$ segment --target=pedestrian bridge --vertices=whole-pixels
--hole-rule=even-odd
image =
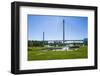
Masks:
[[[81,40],[64,40],[64,43],[72,44],[75,43],[83,43],[85,41]],[[63,40],[46,40],[46,42],[51,43],[55,43],[55,42],[59,43],[63,43]]]

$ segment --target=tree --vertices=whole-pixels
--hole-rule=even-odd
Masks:
[[[42,47],[43,45],[43,41],[30,41],[29,39],[28,44],[29,47],[35,46],[39,46]]]
[[[84,45],[88,45],[88,38],[84,38],[83,41]]]

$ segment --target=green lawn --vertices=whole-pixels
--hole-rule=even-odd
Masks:
[[[84,58],[88,58],[87,46],[83,46],[85,47],[81,47],[76,51],[77,50],[69,51],[53,51],[51,50],[47,51],[43,51],[41,50],[45,50],[48,48],[44,47],[29,47],[28,50],[28,59],[29,61],[34,60],[49,60],[62,59],[75,59]]]

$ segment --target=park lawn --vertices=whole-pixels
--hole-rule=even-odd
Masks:
[[[84,47],[79,48],[79,50],[75,51],[77,50],[71,51],[51,51],[53,50],[45,51],[40,51],[47,48],[40,47],[38,47],[36,48],[32,47],[30,51],[30,49],[28,49],[28,59],[29,61],[36,60],[49,60],[62,59],[81,59],[88,58],[88,54],[87,47],[87,46]],[[32,50],[32,49],[33,49],[34,50]]]

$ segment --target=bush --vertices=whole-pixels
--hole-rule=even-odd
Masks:
[[[79,46],[72,46],[69,48],[79,48]]]

